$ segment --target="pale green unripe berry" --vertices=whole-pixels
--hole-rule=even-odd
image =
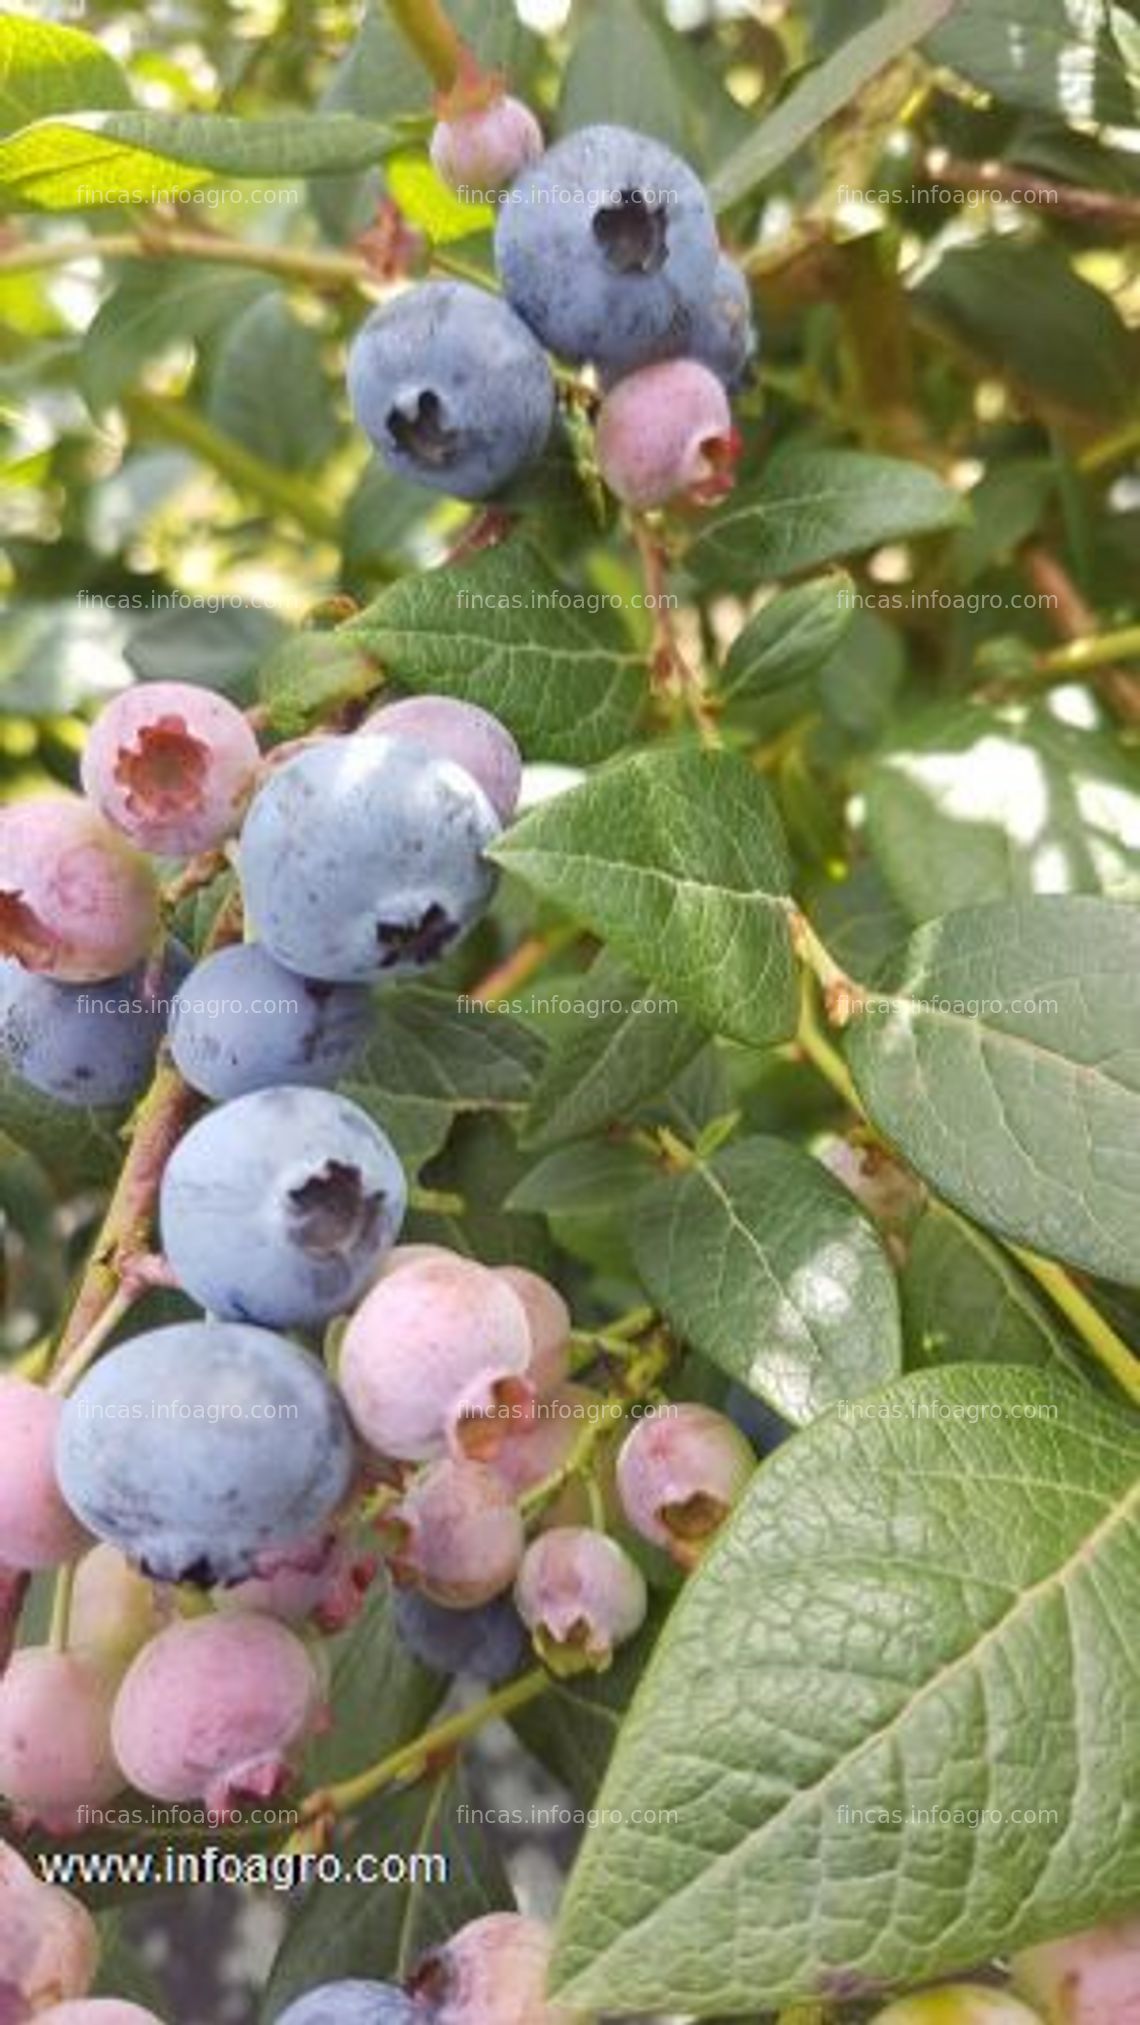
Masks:
[[[898,2000],[876,2015],[872,2025],[1042,2025],[1038,2014],[1007,1992],[974,1984],[959,1983]]]

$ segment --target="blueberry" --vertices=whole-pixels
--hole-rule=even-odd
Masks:
[[[241,879],[255,934],[281,963],[305,976],[334,981],[379,980],[422,970],[447,952],[484,912],[494,891],[495,874],[481,854],[501,829],[492,805],[469,773],[412,739],[371,736],[331,740],[302,753],[268,778],[252,805],[239,846]]]
[[[448,1458],[430,1465],[407,1487],[398,1505],[384,1515],[383,1529],[392,1542],[391,1561],[393,1573],[400,1583],[418,1587],[433,1602],[458,1610],[477,1608],[505,1592],[518,1572],[524,1545],[523,1521],[508,1490],[485,1464]]]
[[[239,1581],[253,1573],[260,1554],[318,1531],[343,1499],[353,1474],[354,1446],[339,1396],[319,1362],[292,1343],[261,1329],[201,1321],[171,1325],[135,1337],[106,1353],[65,1402],[56,1447],[56,1470],[65,1500],[91,1532],[112,1544],[155,1579],[212,1584]]]
[[[93,726],[83,755],[82,774],[86,794],[114,826],[145,851],[179,858],[217,846],[235,831],[255,781],[260,758],[256,737],[242,712],[227,699],[197,685],[173,682],[142,683],[120,694],[104,707]]]
[[[605,396],[598,414],[596,442],[598,466],[609,488],[627,505],[636,510],[658,508],[681,496],[696,504],[713,504],[731,488],[734,464],[741,447],[723,384],[708,368],[688,358],[648,365],[619,380]]]
[[[350,1067],[365,1044],[371,1013],[371,997],[365,986],[304,979],[285,969],[263,948],[249,942],[221,949],[197,964],[176,996],[171,1015],[171,1049],[176,1066],[191,1086],[218,1103],[279,1084],[324,1086],[334,1084]]]
[[[182,1139],[167,1164],[159,1196],[164,1250],[184,1291],[217,1317],[275,1327],[315,1326],[350,1307],[370,1282],[382,1257],[395,1241],[406,1208],[406,1182],[390,1141],[359,1106],[333,1093],[285,1086],[250,1093],[204,1116]]]
[[[527,106],[511,96],[502,96],[489,104],[439,120],[433,132],[430,144],[431,161],[441,179],[469,201],[479,201],[480,193],[496,190],[511,182],[524,166],[539,159],[543,150],[543,136],[537,121]]]
[[[592,360],[605,368],[626,370],[681,351],[698,309],[712,293],[720,250],[708,197],[693,170],[658,141],[621,127],[601,125],[584,128],[556,145],[513,185],[496,227],[496,259],[507,299],[544,344],[572,361]]]
[[[1026,1949],[1012,1958],[1011,1971],[1015,1988],[1042,2013],[1042,2017],[1059,2025],[1133,2025],[1140,2014],[1140,1912],[1133,1916]],[[1016,2025],[1016,2014],[1010,2013],[1011,2025]],[[999,2017],[993,2025],[1005,2025]]]
[[[124,1104],[138,1097],[148,1084],[166,1027],[171,993],[186,974],[191,960],[179,944],[170,942],[156,974],[144,963],[122,976],[97,984],[63,984],[26,970],[14,960],[0,960],[0,1056],[18,1079],[63,1104],[79,1107]]]
[[[639,1420],[624,1440],[617,1460],[617,1487],[627,1522],[646,1540],[666,1550],[681,1567],[693,1567],[738,1500],[755,1469],[755,1457],[747,1439],[729,1417],[699,1403],[685,1402]]]
[[[477,781],[504,824],[510,820],[518,803],[523,762],[514,739],[497,718],[477,705],[443,695],[426,694],[402,698],[386,704],[364,721],[360,731],[368,736],[376,733],[412,738],[464,768]]]
[[[265,1615],[208,1615],[174,1621],[142,1648],[126,1672],[116,1696],[111,1723],[113,1750],[130,1784],[151,1797],[168,1802],[201,1800],[227,1814],[245,1798],[270,1798],[288,1782],[294,1756],[319,1716],[322,1688],[312,1652],[292,1630]]]
[[[353,341],[348,360],[348,391],[355,418],[393,473],[460,498],[482,499],[496,492],[542,452],[551,429],[555,405],[554,383],[546,358],[523,323],[503,300],[465,282],[435,281],[421,285],[373,312]]]
[[[276,2018],[275,2025],[431,2025],[423,2010],[396,1986],[355,1979],[348,1979],[321,1985],[305,1993]]]
[[[395,1627],[404,1647],[425,1666],[448,1675],[463,1674],[493,1684],[507,1680],[521,1668],[529,1650],[529,1639],[512,1601],[504,1595],[477,1609],[457,1609],[438,1605],[413,1589],[396,1589],[392,1602]]]
[[[616,1540],[587,1526],[557,1526],[538,1535],[527,1547],[515,1586],[515,1601],[541,1658],[554,1674],[568,1676],[587,1670],[602,1671],[611,1663],[614,1648],[632,1638],[644,1623],[648,1604],[647,1586],[639,1568]]]
[[[746,1437],[760,1456],[768,1455],[790,1437],[793,1431],[767,1404],[738,1383],[732,1382],[725,1395],[724,1409],[729,1418]]]
[[[738,392],[748,381],[758,345],[747,278],[734,261],[722,253],[719,259],[712,291],[697,307],[683,347],[684,355],[700,362],[717,375],[729,392]]]
[[[87,803],[76,795],[48,793],[18,800],[0,812],[0,957],[14,957],[27,969],[62,982],[82,983],[115,978],[145,957],[159,929],[159,894],[154,868]]]
[[[553,1937],[542,1922],[516,1914],[498,1912],[470,1922],[416,1967],[410,1982],[417,1997],[428,2002],[433,2025],[575,2025],[571,2013],[547,2000],[546,1993]]]

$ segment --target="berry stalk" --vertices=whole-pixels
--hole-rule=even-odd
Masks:
[[[439,91],[447,91],[454,86],[464,65],[466,53],[462,40],[438,0],[388,0],[388,8],[393,21],[419,57]]]

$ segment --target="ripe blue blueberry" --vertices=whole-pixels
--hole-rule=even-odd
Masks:
[[[501,827],[483,790],[466,771],[411,738],[366,737],[331,739],[304,751],[268,777],[253,803],[240,842],[240,870],[247,910],[257,937],[281,963],[305,976],[330,981],[375,981],[422,970],[446,953],[485,911],[494,890],[495,873],[482,854]]]
[[[508,1679],[522,1667],[530,1648],[530,1640],[512,1601],[504,1595],[477,1609],[450,1608],[436,1603],[413,1589],[396,1589],[393,1596],[393,1619],[402,1645],[425,1666],[448,1675],[464,1674],[495,1685]]]
[[[737,392],[746,384],[758,345],[747,278],[733,260],[722,254],[719,259],[711,293],[697,306],[684,348],[685,355],[697,360],[717,375],[729,392]]]
[[[355,418],[393,473],[460,498],[482,499],[496,492],[542,452],[552,426],[555,403],[554,383],[546,358],[525,325],[501,299],[464,282],[438,281],[425,283],[372,313],[354,340],[348,359],[348,391]]]
[[[406,1182],[388,1138],[360,1107],[330,1092],[285,1086],[250,1093],[206,1115],[183,1137],[166,1166],[159,1198],[164,1249],[182,1289],[217,1317],[278,1327],[314,1326],[347,1309],[368,1286],[384,1253],[394,1244],[406,1207]]]
[[[166,1025],[170,995],[188,970],[190,958],[180,945],[168,942],[161,965],[153,976],[147,963],[105,983],[78,985],[61,983],[24,969],[16,960],[0,959],[0,1057],[20,1080],[62,1104],[79,1107],[124,1104],[138,1096],[148,1083]]]
[[[222,948],[198,963],[176,995],[171,1016],[171,1053],[182,1076],[195,1089],[219,1103],[280,1084],[329,1086],[346,1073],[364,1045],[372,1008],[367,987],[304,979],[288,971],[260,946],[249,943]]]
[[[357,1979],[348,1979],[321,1985],[305,1993],[278,2015],[274,2025],[428,2025],[422,2008],[395,1986]]]
[[[514,184],[496,227],[496,257],[506,296],[521,317],[549,348],[574,361],[592,360],[604,368],[626,370],[675,354],[699,306],[712,292],[720,252],[709,197],[694,172],[662,143],[619,126],[585,127],[554,146]]]
[[[86,1527],[156,1579],[212,1585],[242,1580],[253,1571],[259,1555],[318,1531],[341,1502],[351,1481],[355,1457],[349,1425],[336,1390],[319,1362],[295,1345],[262,1329],[201,1321],[171,1325],[135,1337],[109,1351],[83,1379],[64,1405],[56,1445],[56,1470],[64,1498]]]

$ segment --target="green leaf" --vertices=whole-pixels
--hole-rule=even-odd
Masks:
[[[955,0],[900,0],[875,21],[852,36],[795,87],[721,167],[710,183],[710,195],[717,210],[721,212],[762,184],[881,71],[931,31],[950,12]]]
[[[634,1196],[653,1171],[644,1154],[629,1144],[592,1142],[560,1149],[544,1157],[515,1183],[504,1205],[510,1211],[544,1214],[557,1244],[597,1269],[634,1282],[635,1270],[626,1235]]]
[[[768,791],[748,762],[737,755],[678,748],[637,753],[602,770],[581,786],[538,807],[493,844],[489,854],[609,942],[616,952],[711,1030],[758,1046],[790,1039],[797,1021],[797,989],[786,912],[789,871],[782,834]]]
[[[413,690],[447,694],[478,703],[500,718],[516,736],[528,758],[586,765],[609,756],[631,737],[644,693],[644,662],[610,612],[581,610],[586,595],[567,591],[528,542],[516,540],[476,557],[461,568],[443,568],[406,576],[383,592],[342,634],[365,642],[397,682]]]
[[[604,952],[577,988],[580,1011],[553,1046],[533,1094],[525,1125],[525,1143],[541,1148],[585,1135],[634,1113],[645,1100],[660,1093],[700,1049],[705,1038],[703,1029]]]
[[[405,1165],[415,1172],[442,1147],[457,1116],[482,1110],[520,1116],[529,1102],[544,1052],[541,1042],[507,1013],[426,987],[407,985],[377,995],[375,1016],[366,1052],[340,1086],[388,1131]]]
[[[97,1976],[90,1993],[93,1999],[117,1999],[120,2005],[133,2004],[143,2009],[161,2010],[167,2008],[167,1998],[162,1984],[152,1971],[137,1945],[123,1930],[123,1914],[118,1910],[108,1910],[98,1914],[99,1952]]]
[[[295,473],[309,470],[322,462],[334,445],[338,431],[331,390],[321,364],[320,340],[317,332],[299,321],[282,293],[272,292],[262,295],[234,319],[212,363],[207,413],[214,426],[269,463]]]
[[[332,632],[302,631],[285,642],[261,668],[258,680],[259,694],[267,709],[270,728],[285,738],[298,735],[339,707],[368,697],[380,684],[379,668],[364,644],[342,627]]]
[[[847,1190],[807,1153],[779,1139],[758,1137],[737,1142],[711,1160],[645,1187],[637,1202],[632,1230],[635,1261],[649,1296],[686,1340],[796,1426],[811,1420],[835,1402],[855,1398],[895,1377],[901,1368],[900,1322],[894,1276],[874,1227]]]
[[[1098,0],[1090,6],[1073,6],[1070,0],[1017,0],[1016,7],[994,6],[991,0],[959,0],[953,14],[931,38],[925,52],[933,61],[950,67],[1014,105],[1055,112],[1073,120],[1091,120],[1128,125],[1137,117],[1135,101],[1111,29],[1108,7]]]
[[[1011,244],[1004,238],[948,250],[915,293],[917,306],[1002,374],[1062,410],[1111,416],[1129,408],[1138,373],[1137,343],[1108,295],[1075,272],[1063,248],[1045,244]]]
[[[190,609],[178,608],[179,593],[157,593],[156,603],[166,594],[176,606],[171,612],[159,609],[133,627],[123,657],[139,679],[189,682],[219,691],[244,704],[250,700],[255,673],[267,653],[285,634],[284,622],[264,607],[222,600],[211,610],[208,602],[189,600]]]
[[[1044,706],[957,703],[933,705],[901,725],[871,768],[866,784],[868,836],[876,859],[901,904],[915,922],[987,901],[1036,893],[1099,892],[1116,899],[1140,900],[1140,795],[1135,766],[1108,735],[1067,724]]]
[[[1090,897],[1043,897],[964,910],[921,928],[893,961],[845,1032],[847,1062],[871,1119],[934,1189],[988,1228],[1048,1255],[1132,1285],[1140,1272],[1140,1012],[1135,985],[1140,961],[1140,911]]]
[[[140,370],[174,346],[201,341],[233,323],[270,287],[266,277],[236,273],[229,267],[171,259],[156,259],[132,263],[102,304],[84,336],[79,355],[79,379],[86,401],[97,416],[138,379]]]
[[[812,707],[816,676],[842,642],[856,614],[853,581],[845,572],[837,572],[776,594],[745,625],[730,647],[716,691],[734,717],[745,721],[759,737],[773,736]]]
[[[869,979],[908,936],[911,926],[875,863],[868,860],[856,865],[842,882],[823,881],[812,894],[811,920],[836,962],[857,980]]]
[[[423,232],[432,244],[448,244],[482,231],[492,231],[497,215],[491,206],[467,201],[457,196],[439,176],[425,152],[407,151],[392,156],[387,163],[386,180],[389,192],[409,223]]]
[[[69,26],[12,15],[0,16],[0,134],[7,134],[48,114],[83,109],[127,109],[132,102],[127,76],[113,57],[97,40]]]
[[[597,1805],[608,1817],[588,1834],[566,1896],[552,1982],[558,2001],[585,2009],[748,2013],[800,1998],[848,1998],[936,1978],[1045,1937],[1076,1931],[1127,1909],[1140,1893],[1140,1848],[1131,1823],[1140,1798],[1140,1767],[1123,1713],[1135,1688],[1131,1631],[1140,1610],[1140,1429],[1066,1381],[1043,1373],[967,1366],[906,1379],[863,1405],[883,1417],[823,1421],[767,1459],[730,1524],[679,1599],[635,1699]]]
[[[113,1176],[122,1158],[122,1144],[117,1134],[126,1116],[124,1109],[90,1110],[60,1104],[36,1091],[0,1068],[0,1131],[37,1160],[61,1190],[73,1191],[101,1183]]]
[[[0,205],[9,210],[58,211],[157,201],[220,179],[241,178],[274,179],[331,174],[365,166],[379,159],[392,140],[384,128],[367,121],[339,114],[265,118],[253,121],[229,115],[110,112],[79,113],[69,119],[49,118],[28,126],[0,147]]]
[[[473,1810],[465,1779],[454,1766],[394,1794],[382,1793],[361,1808],[339,1852],[346,1871],[362,1860],[369,1865],[368,1880],[331,1887],[318,1882],[293,1917],[274,1964],[264,1999],[264,2018],[273,2019],[304,1991],[326,1982],[355,1978],[388,1982],[405,1978],[423,1956],[466,1922],[494,1911],[513,1909],[513,1898],[498,1855],[480,1821],[468,1819]],[[387,1860],[388,1876],[379,1866]]]
[[[931,1201],[909,1237],[899,1287],[907,1361],[911,1368],[962,1362],[978,1362],[1042,1366],[1079,1375],[1082,1369],[1055,1317],[1007,1252],[966,1220],[937,1200]]]
[[[711,69],[686,38],[671,29],[653,0],[607,0],[607,6],[586,12],[574,40],[564,76],[558,111],[558,132],[565,135],[592,123],[616,123],[656,137],[705,173],[752,125],[751,115],[731,98]]]
[[[959,525],[969,516],[962,498],[925,467],[906,461],[846,450],[809,450],[795,446],[778,451],[769,461],[761,477],[737,491],[725,505],[709,515],[688,550],[687,562],[702,583],[752,590],[758,582],[813,567],[836,557]]]

